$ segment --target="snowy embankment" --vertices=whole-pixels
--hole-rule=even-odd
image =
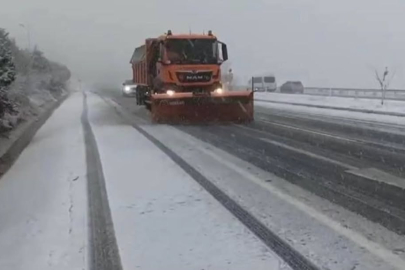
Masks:
[[[293,94],[269,93],[255,93],[255,104],[259,106],[266,106],[265,103],[274,103],[294,105],[299,106],[334,109],[363,112],[380,114],[384,114],[401,116],[401,115],[405,116],[405,101],[386,100],[382,106],[381,104],[381,100],[373,99],[349,98],[338,97],[316,96]]]
[[[65,89],[61,88],[54,90],[50,90],[50,83],[52,79],[52,75],[48,74],[32,74],[30,77],[22,76],[17,77],[17,79],[13,84],[9,91],[9,98],[15,105],[17,111],[11,114],[7,112],[1,120],[0,126],[3,126],[5,130],[12,130],[20,123],[34,118],[38,115],[40,115],[44,107],[48,104],[56,101],[67,92]]]
[[[0,121],[0,175],[6,171],[7,169],[18,156],[23,147],[27,144],[38,129],[46,120],[58,105],[68,94],[70,87],[53,89],[49,87],[50,83],[53,78],[51,74],[33,74],[28,78],[24,76],[18,77],[10,89],[9,94],[10,100],[15,104],[16,110],[13,114],[6,113]]]

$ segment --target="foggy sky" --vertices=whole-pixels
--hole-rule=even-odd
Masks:
[[[87,81],[115,85],[132,76],[129,61],[135,47],[141,45],[145,38],[157,36],[170,29],[175,33],[201,32],[211,29],[223,42],[227,43],[233,70],[241,83],[246,83],[249,76],[274,72],[279,83],[289,80],[302,80],[305,86],[351,87],[378,87],[374,78],[373,67],[382,71],[386,65],[392,70],[396,70],[396,75],[391,84],[391,88],[405,88],[404,68],[405,52],[405,1],[401,0],[241,0],[201,0],[197,1],[177,0],[117,0],[113,1],[99,0],[0,0],[0,27],[6,28],[22,47],[27,47],[27,32],[18,24],[23,23],[30,26],[32,43],[37,45],[49,58],[68,65],[75,75]]]

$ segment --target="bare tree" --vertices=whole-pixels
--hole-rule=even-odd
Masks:
[[[386,67],[384,72],[381,76],[379,73],[377,69],[375,67],[374,69],[375,77],[379,84],[382,92],[381,105],[383,105],[385,100],[386,95],[386,91],[396,74],[396,70],[394,70],[394,71],[390,77],[389,78],[390,71],[389,73],[388,67]]]

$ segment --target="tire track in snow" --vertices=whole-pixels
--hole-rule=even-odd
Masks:
[[[88,117],[87,95],[83,91],[83,111],[81,120],[83,129],[86,155],[87,173],[87,187],[88,203],[89,225],[89,270],[122,270],[122,266],[120,257],[112,219],[111,212],[108,200],[102,166],[96,141]]]
[[[267,246],[283,259],[292,269],[299,270],[319,270],[319,268],[293,248],[286,242],[270,230],[262,223],[215,185],[208,179],[178,155],[142,128],[131,121],[131,125],[139,132],[143,135],[164,153],[168,156],[181,168],[188,174],[209,193],[232,214],[254,234]],[[126,119],[124,115],[117,111],[122,116]]]

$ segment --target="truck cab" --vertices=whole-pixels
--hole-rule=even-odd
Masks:
[[[253,93],[249,91],[231,92],[223,90],[221,79],[221,64],[228,59],[227,45],[221,42],[210,31],[206,34],[173,34],[170,30],[165,34],[159,37],[146,39],[145,44],[136,48],[130,61],[133,71],[133,80],[137,86],[137,104],[145,105],[150,112],[154,122],[207,122],[215,121],[246,122],[253,121]]]
[[[170,30],[166,35],[160,37],[151,44],[152,49],[151,58],[157,58],[156,61],[151,60],[152,69],[157,70],[153,80],[149,82],[153,87],[153,91],[159,93],[164,93],[168,91],[179,92],[210,92],[222,89],[220,65],[228,58],[227,48],[226,44],[218,41],[211,31],[206,35],[200,34],[173,35]]]

